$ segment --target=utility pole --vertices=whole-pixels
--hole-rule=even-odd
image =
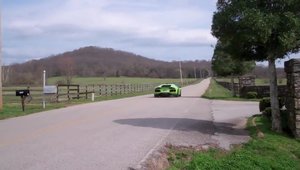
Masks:
[[[4,110],[3,109],[3,99],[2,94],[3,96],[2,91],[2,23],[1,25],[2,19],[2,15],[0,11],[0,111]]]
[[[179,64],[180,74],[181,86],[183,86],[183,79],[182,72],[181,61],[179,61]]]
[[[43,109],[47,108],[46,107],[45,95],[44,92],[46,84],[46,72],[44,69],[43,74]]]

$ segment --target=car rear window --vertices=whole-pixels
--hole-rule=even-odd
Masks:
[[[163,85],[162,88],[170,88],[172,86],[170,85]]]

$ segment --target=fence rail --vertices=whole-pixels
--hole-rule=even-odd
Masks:
[[[84,99],[90,99],[92,95],[90,94],[94,93],[95,97],[105,97],[118,96],[134,94],[148,92],[154,91],[152,90],[161,83],[150,83],[146,84],[115,84],[111,85],[105,84],[100,84],[94,85],[96,84],[82,86],[78,85],[57,85],[57,94],[43,94],[43,91],[41,87],[23,87],[18,87],[14,89],[29,89],[32,97],[31,103],[41,103],[42,99],[45,98],[47,102],[55,102],[66,101],[83,98]],[[6,102],[13,103],[20,103],[20,98],[15,96],[15,90],[12,88],[3,88],[3,95]],[[184,82],[183,86],[195,83],[198,80],[190,80]],[[182,84],[179,82],[174,82],[177,84]]]

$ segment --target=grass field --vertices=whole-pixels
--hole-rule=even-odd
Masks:
[[[267,79],[256,79],[255,83],[257,84],[255,85],[269,85],[269,80]],[[277,83],[278,81],[278,85],[286,85],[287,83],[287,79],[278,79]]]
[[[25,106],[25,112],[22,111],[21,102],[20,97],[15,96],[15,90],[27,89],[27,86],[21,86],[17,87],[3,87],[3,102],[4,106],[3,111],[0,112],[0,119],[4,119],[14,117],[21,116],[38,112],[65,107],[78,104],[87,103],[91,102],[91,94],[89,94],[89,99],[82,98],[78,100],[63,101],[58,103],[54,102],[50,102],[51,96],[46,96],[47,100],[46,109],[42,109],[42,87],[30,87],[31,93],[33,100]],[[141,78],[129,78],[125,77],[115,78],[106,78],[105,80],[102,78],[80,78],[78,77],[73,79],[75,84],[79,84],[82,86],[94,84],[149,84],[172,83],[177,83],[181,81],[178,79],[163,79]],[[99,101],[116,99],[141,95],[152,93],[152,91],[140,91],[138,92],[119,95],[107,96],[95,96],[95,101]],[[54,85],[59,80],[63,77],[56,77],[54,78],[48,78],[48,85]],[[183,81],[188,82],[194,79],[186,79]]]
[[[86,85],[97,84],[138,84],[157,83],[179,83],[180,81],[180,79],[168,79],[150,78],[141,78],[121,77],[109,77],[105,78],[101,77],[90,77],[84,78],[78,77],[74,77],[72,80],[72,84]],[[47,79],[47,83],[51,85],[53,85],[57,84],[57,82],[61,81],[65,78],[61,77],[52,77]],[[183,81],[190,80],[194,80],[192,79],[186,79]]]
[[[169,160],[171,164],[170,170],[221,170],[228,169],[232,170],[247,169],[258,169],[299,170],[300,168],[300,141],[283,134],[278,134],[271,131],[271,124],[269,120],[261,116],[256,119],[256,123],[259,129],[264,133],[265,137],[263,138],[258,138],[256,134],[256,128],[251,124],[251,120],[249,120],[248,126],[252,139],[245,145],[236,146],[232,151],[226,151],[218,149],[209,149],[208,151],[198,152],[191,150],[169,150]]]

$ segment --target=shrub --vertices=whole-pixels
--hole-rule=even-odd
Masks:
[[[272,116],[272,113],[270,100],[269,98],[265,98],[261,100],[260,99],[259,108],[260,110],[264,116],[271,120]],[[280,110],[281,122],[283,131],[289,134],[291,134],[291,132],[288,126],[288,117],[289,115],[287,110]],[[284,100],[281,98],[279,98],[279,107],[282,108],[284,104]]]
[[[281,110],[280,112],[282,127],[283,131],[289,134],[292,134],[291,129],[290,131],[288,123],[289,115],[289,114],[287,110]]]
[[[270,98],[264,98],[260,100],[259,104],[259,108],[260,112],[263,112],[266,108],[271,107],[271,105]],[[285,104],[284,99],[280,98],[279,99],[279,108],[282,108]]]
[[[247,92],[246,97],[248,99],[256,99],[258,95],[257,92]]]
[[[267,108],[271,107],[270,98],[264,98],[260,100],[259,104],[259,108],[260,112],[262,112]]]
[[[266,107],[268,108],[265,108],[262,112],[263,115],[268,118],[271,119],[272,113],[271,107]]]

